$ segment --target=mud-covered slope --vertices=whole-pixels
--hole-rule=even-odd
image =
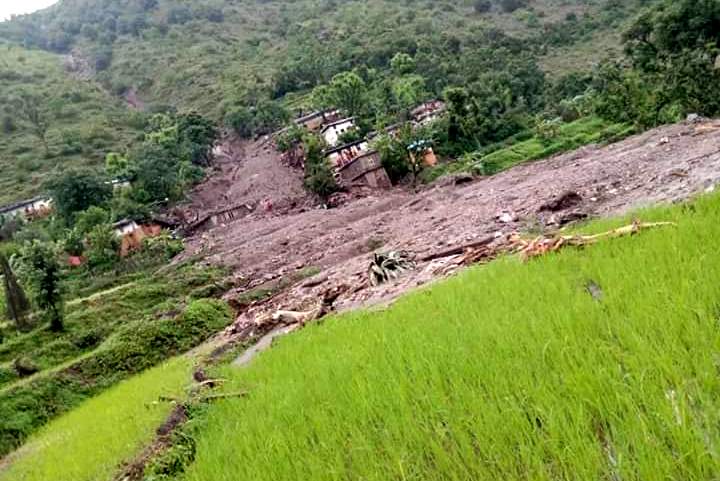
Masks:
[[[356,282],[364,276],[371,252],[382,244],[382,249],[407,249],[420,256],[491,235],[519,230],[556,227],[549,224],[564,217],[601,216],[621,213],[651,204],[678,201],[713,188],[720,180],[720,122],[707,122],[693,125],[674,125],[653,130],[610,146],[592,146],[543,161],[523,165],[492,177],[461,185],[431,186],[416,194],[402,189],[376,193],[336,209],[298,207],[289,211],[257,209],[246,217],[199,234],[188,240],[187,256],[202,253],[212,262],[229,266],[243,279],[268,279],[286,276],[294,271],[312,266],[320,267],[329,278],[322,286],[300,290],[308,295],[333,285]],[[344,300],[346,306],[393,297],[409,287],[429,280],[428,274],[419,269],[397,283],[358,293]],[[540,212],[541,208],[566,192],[579,193],[579,200],[556,212]],[[266,155],[249,148],[245,155]],[[281,179],[265,178],[263,183],[281,182]],[[241,166],[237,171],[242,178]]]

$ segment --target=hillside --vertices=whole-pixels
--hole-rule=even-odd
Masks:
[[[369,82],[386,77],[392,59],[399,51],[413,54],[417,65],[417,74],[423,78],[421,91],[412,94],[412,102],[441,95],[444,87],[466,84],[520,58],[524,64],[509,68],[512,76],[524,71],[537,78],[527,82],[543,83],[540,72],[532,73],[535,60],[545,68],[549,82],[573,71],[588,71],[596,61],[619,50],[619,34],[642,2],[570,2],[558,0],[536,0],[521,8],[498,3],[480,9],[474,2],[395,2],[383,0],[340,2],[262,2],[248,1],[218,2],[65,0],[47,10],[0,24],[0,38],[7,42],[0,53],[4,78],[0,93],[5,102],[5,129],[0,146],[0,157],[5,172],[0,204],[39,193],[44,177],[58,167],[100,166],[106,153],[130,147],[135,132],[143,128],[144,117],[132,111],[195,110],[219,122],[239,108],[258,108],[270,99],[278,99],[293,110],[308,110],[315,102],[307,93],[341,72],[358,68]],[[48,152],[21,113],[9,107],[22,89],[39,98],[47,129]],[[388,114],[377,111],[377,121],[391,123]],[[543,87],[528,87],[538,96]]]
[[[710,480],[720,476],[718,405],[718,251],[720,192],[720,1],[704,0],[63,0],[46,10],[0,23],[0,452],[0,481],[378,480]],[[43,198],[7,206],[8,202],[41,193]]]
[[[413,1],[401,3],[383,0],[337,2],[227,1],[208,0],[189,2],[163,0],[158,2],[65,0],[47,11],[0,26],[0,36],[59,52],[74,50],[84,53],[99,70],[99,79],[113,91],[120,93],[135,88],[147,102],[194,109],[219,116],[227,105],[269,89],[276,94],[303,90],[339,72],[363,65],[373,68],[387,68],[391,57],[399,51],[426,51],[434,64],[440,49],[457,55],[472,49],[476,38],[484,31],[496,29],[510,36],[526,40],[527,48],[540,58],[547,57],[548,66],[556,66],[556,52],[578,49],[588,54],[576,65],[565,65],[562,71],[551,70],[553,76],[579,69],[584,69],[608,53],[608,48],[617,47],[618,31],[642,2],[535,0],[531,2],[503,2],[528,8],[501,7],[499,3],[486,12],[477,11],[472,1],[454,2]],[[453,63],[448,57],[441,68],[446,69]],[[428,64],[426,70],[441,67]]]
[[[35,49],[27,49],[7,43],[0,43],[0,95],[2,130],[0,137],[0,165],[2,172],[0,179],[0,205],[32,196],[40,192],[48,174],[70,168],[96,167],[103,164],[106,152],[118,150],[132,142],[142,129],[143,121],[126,108],[123,102],[111,95],[93,80],[83,80],[67,72],[63,56]]]

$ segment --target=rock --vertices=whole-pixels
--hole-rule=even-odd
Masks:
[[[473,175],[466,172],[462,172],[441,177],[433,185],[440,187],[455,186],[469,183],[475,180]]]
[[[582,202],[583,198],[577,192],[571,191],[567,191],[558,197],[540,207],[539,212],[556,212],[574,207]]]
[[[686,118],[686,123],[692,124],[699,123],[703,121],[703,119],[699,114],[695,113],[690,113]]]
[[[300,287],[306,288],[310,288],[318,286],[328,281],[329,277],[327,274],[320,274],[322,275],[315,276],[305,281]]]
[[[506,224],[515,222],[518,220],[518,216],[514,213],[505,212],[498,215],[497,218],[498,221]]]

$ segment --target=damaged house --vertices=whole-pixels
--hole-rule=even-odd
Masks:
[[[364,185],[372,188],[383,189],[392,187],[390,179],[382,165],[379,153],[369,147],[367,140],[360,140],[355,142],[327,150],[325,154],[328,161],[338,176],[341,183],[346,186],[357,185]]]
[[[163,227],[157,222],[141,225],[132,220],[125,219],[113,224],[113,228],[115,235],[121,239],[120,250],[120,255],[124,257],[128,256],[132,251],[140,249],[145,238],[156,237],[162,233]]]
[[[299,126],[304,128],[311,132],[315,132],[322,128],[325,125],[338,121],[341,117],[340,111],[336,109],[325,109],[327,110],[318,111],[295,119],[294,123]]]

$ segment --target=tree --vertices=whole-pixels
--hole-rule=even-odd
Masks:
[[[119,254],[120,242],[113,229],[110,224],[99,224],[92,228],[87,235],[87,242],[89,246],[86,252],[89,267],[96,268],[110,266],[119,260]]]
[[[254,128],[254,116],[250,110],[245,107],[241,107],[226,114],[224,120],[225,126],[233,130],[238,136],[245,138],[249,138],[253,136]]]
[[[350,115],[358,115],[362,113],[366,100],[367,86],[361,77],[353,72],[343,72],[333,77],[329,85],[329,93],[334,105],[343,110]]]
[[[177,121],[178,137],[183,144],[182,147],[188,151],[190,155],[190,160],[193,164],[205,166],[209,165],[212,157],[212,148],[216,139],[218,136],[218,132],[213,122],[197,113],[191,112],[192,113],[177,115]]]
[[[715,0],[667,0],[648,10],[636,20],[623,36],[625,50],[632,62],[633,67],[641,74],[643,82],[658,92],[654,109],[656,118],[661,119],[660,113],[674,104],[685,113],[694,112],[710,116],[720,113],[720,71],[717,67],[720,56],[720,3]]]
[[[108,223],[110,218],[109,212],[101,207],[96,206],[92,206],[84,211],[79,213],[76,217],[75,228],[80,234],[87,234],[93,230],[96,226]]]
[[[68,223],[72,222],[76,214],[86,210],[92,206],[102,206],[112,197],[113,189],[111,185],[105,182],[93,172],[70,170],[51,180],[46,186],[53,199],[57,213]]]
[[[106,162],[105,166],[106,172],[112,179],[121,179],[125,180],[134,178],[134,174],[132,170],[132,166],[129,161],[127,155],[114,152],[111,152],[106,155]]]
[[[405,53],[398,53],[391,59],[391,67],[394,73],[400,76],[409,74],[415,72],[416,65],[414,60],[409,54]]]
[[[323,152],[324,145],[321,139],[315,135],[307,134],[304,140],[304,150],[306,155],[305,166],[305,185],[307,189],[325,199],[338,190],[338,187],[331,168],[328,164]]]
[[[22,261],[26,264],[29,278],[37,306],[44,311],[45,318],[49,321],[51,330],[58,333],[64,329],[63,321],[64,313],[61,285],[60,267],[55,252],[49,244],[35,241],[26,245],[21,254]]]
[[[17,98],[14,103],[18,114],[30,124],[32,133],[40,140],[44,148],[45,153],[48,154],[49,150],[47,139],[47,134],[49,127],[49,122],[46,114],[42,108],[44,101],[38,96],[33,95],[27,92],[22,92]]]
[[[373,146],[380,153],[381,162],[393,184],[397,183],[405,177],[410,171],[408,151],[403,144],[396,138],[389,135],[383,134],[376,139]]]
[[[24,331],[28,330],[31,326],[27,319],[27,315],[30,310],[30,304],[24,291],[20,285],[7,257],[4,252],[0,252],[0,272],[3,276],[7,316],[15,322],[17,329]]]
[[[151,144],[144,144],[132,153],[137,163],[137,172],[135,182],[133,186],[133,197],[141,203],[162,202],[166,200],[178,198],[180,196],[177,160],[171,157],[165,149],[159,146]]]
[[[416,75],[406,75],[394,80],[392,87],[393,94],[400,109],[407,111],[421,102],[426,95],[425,84],[423,77]]]
[[[474,3],[474,9],[476,13],[480,13],[480,14],[489,12],[492,8],[492,2],[489,0],[476,0]]]

